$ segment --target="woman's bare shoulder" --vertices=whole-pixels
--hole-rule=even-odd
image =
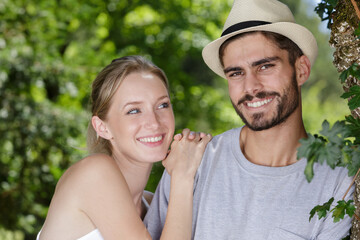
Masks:
[[[66,191],[76,191],[77,193],[91,190],[95,188],[100,188],[105,184],[109,184],[109,181],[115,181],[120,184],[126,182],[119,168],[114,159],[110,156],[103,154],[93,154],[95,155],[90,155],[82,159],[67,169],[62,176],[57,184],[56,191],[60,191],[62,189],[66,189]]]

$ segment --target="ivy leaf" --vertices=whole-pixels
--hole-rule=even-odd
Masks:
[[[350,75],[358,79],[360,78],[360,69],[359,65],[355,62],[349,68],[345,70],[341,73],[339,78],[341,79],[341,83],[344,83],[346,80]]]
[[[319,153],[319,158],[323,158],[325,159],[321,159],[321,161],[326,161],[329,166],[333,169],[341,163],[341,158],[342,154],[341,149],[337,146],[333,144],[327,144],[323,149],[320,156],[320,154]],[[320,159],[319,160],[320,163]]]
[[[346,70],[341,73],[339,79],[340,77],[341,83],[344,83],[349,76],[349,72]]]
[[[300,144],[301,143],[300,147],[296,150],[298,150],[297,154],[297,158],[300,159],[304,157],[308,159],[310,159],[315,155],[319,148],[323,147],[324,145],[327,141],[325,138],[316,134],[315,135],[309,134],[308,133],[308,138],[304,138],[299,140]]]
[[[309,161],[308,161],[304,171],[306,178],[308,182],[312,182],[311,181],[314,175],[313,168],[314,163],[314,159],[313,158]]]
[[[352,87],[351,87],[348,92],[345,93],[340,96],[345,99],[352,97],[349,101],[348,104],[350,110],[353,110],[360,106],[360,86],[356,85]]]
[[[335,8],[338,2],[338,0],[328,0],[329,4],[334,8]]]
[[[330,209],[332,202],[333,204],[334,198],[332,198],[327,202],[322,205],[318,205],[313,208],[310,213],[309,222],[310,222],[314,215],[317,213],[319,218],[320,219],[324,217],[326,217],[327,213]]]
[[[341,239],[342,240],[350,240],[350,235],[347,236]]]
[[[349,135],[345,137],[354,137],[355,139],[354,144],[360,144],[360,118],[356,118],[356,119],[352,116],[350,115],[345,117],[347,123],[350,123],[346,125],[349,131]]]
[[[336,121],[331,129],[330,126],[327,120],[324,120],[322,124],[322,130],[319,132],[328,139],[328,141],[336,145],[343,145],[344,143],[344,138],[349,135],[349,131],[347,125],[346,127],[345,121]]]
[[[359,37],[358,38],[360,37],[360,22],[358,27],[354,32],[355,35]]]
[[[304,139],[300,139],[299,141],[301,144],[299,148],[297,150],[297,158],[300,159],[304,157],[308,160],[308,162],[305,169],[305,175],[308,182],[312,180],[314,174],[313,173],[313,165],[315,161],[323,160],[326,158],[319,158],[319,154],[322,150],[320,149],[324,148],[326,140],[321,136],[314,135],[308,134],[308,138]]]
[[[299,141],[301,144],[299,148],[297,150],[297,158],[300,159],[304,157],[308,159],[308,160],[311,159],[314,154],[314,153],[322,144],[322,140],[315,135],[309,134],[308,133],[308,138],[304,138],[299,140]]]
[[[337,202],[338,204],[331,210],[333,213],[334,222],[337,222],[344,218],[345,214],[349,215],[351,217],[354,215],[355,211],[356,210],[354,205],[352,204],[353,202],[353,200],[347,200],[349,201],[341,200]]]
[[[347,165],[348,171],[348,175],[350,176],[354,176],[357,172],[360,167],[360,147],[358,144],[357,148],[353,149],[347,153],[347,154],[351,156],[351,163]]]
[[[331,22],[332,21],[331,17],[330,17],[334,10],[338,2],[338,0],[322,0],[314,10],[319,16],[320,17],[322,21],[327,20],[328,20],[327,28],[331,29],[330,28]]]

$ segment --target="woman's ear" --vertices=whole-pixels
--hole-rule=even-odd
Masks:
[[[310,75],[311,68],[311,64],[310,61],[307,56],[303,55],[297,59],[295,63],[296,77],[298,85],[298,86],[302,86],[308,79]]]
[[[106,123],[97,116],[93,116],[92,119],[92,125],[95,130],[97,133],[97,135],[105,139],[109,140],[113,138],[111,133],[108,129]]]

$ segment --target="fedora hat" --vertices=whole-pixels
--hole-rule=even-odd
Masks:
[[[315,37],[313,35],[308,29],[298,24],[296,24],[292,13],[286,5],[276,0],[234,0],[232,8],[226,21],[223,29],[221,37],[209,43],[202,51],[202,55],[205,62],[215,73],[224,78],[225,76],[219,57],[219,49],[223,42],[235,35],[246,32],[257,31],[266,31],[280,34],[288,38],[298,45],[298,46],[309,59],[312,66],[316,58],[318,49]]]

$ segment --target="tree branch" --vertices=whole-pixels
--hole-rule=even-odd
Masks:
[[[360,21],[360,12],[359,8],[356,3],[355,0],[351,0],[351,2],[354,7],[356,14]]]
[[[344,200],[351,187],[355,181],[360,171],[360,168],[359,168],[351,183],[343,197],[342,200]]]

